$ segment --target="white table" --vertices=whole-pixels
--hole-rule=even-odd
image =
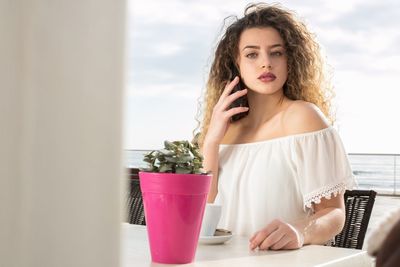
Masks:
[[[372,258],[367,255],[366,251],[313,245],[305,246],[299,250],[281,251],[250,251],[248,248],[248,239],[240,236],[234,236],[231,240],[222,245],[199,245],[196,253],[195,262],[184,266],[236,267],[235,266],[245,267],[260,266],[267,267],[272,266],[287,267],[307,267],[311,266],[328,267],[370,267],[374,265]],[[175,266],[152,263],[148,243],[146,227],[137,225],[123,224],[122,229],[122,267],[159,266]]]

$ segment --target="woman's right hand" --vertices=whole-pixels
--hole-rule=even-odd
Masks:
[[[230,119],[233,115],[248,111],[250,109],[247,107],[237,107],[229,109],[229,107],[233,101],[247,94],[247,89],[240,90],[232,94],[231,93],[234,87],[239,83],[239,78],[237,75],[231,82],[227,83],[223,92],[218,101],[214,107],[208,130],[205,138],[205,142],[209,143],[220,144],[228,128],[230,123]]]

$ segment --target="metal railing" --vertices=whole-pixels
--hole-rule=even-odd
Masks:
[[[361,153],[349,153],[348,155],[350,163],[358,185],[358,189],[365,189],[369,190],[372,189],[383,195],[400,195],[398,176],[397,176],[400,172],[400,154],[383,154]],[[143,155],[150,150],[126,150],[125,153],[126,166],[131,167],[145,167],[146,165],[142,161]]]
[[[400,195],[400,191],[398,188],[399,184],[397,175],[398,175],[400,166],[398,165],[400,154],[383,154],[361,153],[350,153],[348,154],[352,169],[358,183],[358,187],[361,189],[372,189],[376,191],[380,194],[389,195]]]
[[[146,167],[146,164],[142,161],[144,154],[145,154],[151,151],[152,150],[138,150],[134,149],[136,150],[125,150],[125,165],[128,167],[136,167],[134,168]]]

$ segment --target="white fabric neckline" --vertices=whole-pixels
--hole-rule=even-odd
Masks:
[[[263,227],[274,218],[279,218],[288,222],[308,217],[312,213],[313,205],[320,203],[321,199],[330,198],[351,188],[355,182],[348,159],[342,142],[335,128],[331,125],[319,130],[274,138],[250,143],[234,144],[221,144],[219,148],[219,163],[218,192],[215,202],[224,206],[218,228],[230,229],[236,234],[249,236]],[[283,198],[281,192],[286,192]]]
[[[300,138],[301,137],[317,135],[333,129],[335,129],[331,126],[327,126],[329,127],[323,128],[323,129],[305,133],[295,134],[279,137],[274,138],[265,140],[252,142],[248,143],[230,144],[221,144],[219,145],[225,147],[234,146],[238,146],[236,147],[243,146],[247,146],[263,144],[267,143],[271,143],[288,139]]]

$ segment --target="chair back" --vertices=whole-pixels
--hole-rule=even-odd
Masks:
[[[131,224],[146,225],[145,221],[145,217],[143,203],[142,194],[140,188],[139,177],[138,175],[139,169],[135,168],[128,169],[129,179],[128,191],[126,203],[128,211],[128,216],[127,221]]]
[[[376,192],[372,190],[346,190],[344,197],[346,214],[346,218],[344,227],[341,233],[338,234],[335,238],[335,247],[362,249],[363,244],[375,200]]]

